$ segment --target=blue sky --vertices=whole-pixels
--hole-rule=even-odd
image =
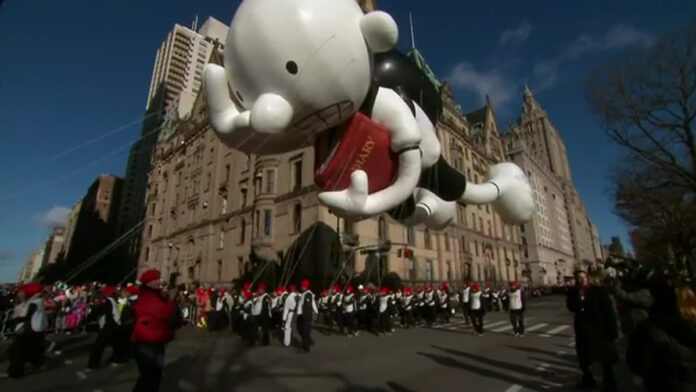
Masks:
[[[129,126],[78,150],[71,149],[142,117],[156,50],[175,23],[190,25],[196,13],[202,20],[209,15],[228,23],[239,1],[188,1],[180,0],[99,2],[83,0],[7,0],[0,6],[0,281],[14,281],[26,256],[44,241],[51,226],[60,220],[99,173],[124,174],[128,146],[139,134],[139,125]],[[524,83],[528,84],[561,133],[568,150],[575,183],[605,242],[614,234],[626,238],[625,228],[612,213],[612,202],[607,192],[606,168],[618,157],[618,150],[608,142],[582,96],[582,79],[588,69],[627,51],[650,43],[654,36],[686,24],[696,10],[694,1],[499,2],[384,0],[377,4],[395,17],[401,30],[400,46],[406,50],[410,44],[408,13],[413,11],[416,44],[440,79],[449,79],[455,88],[455,96],[467,112],[481,105],[486,92],[492,96],[500,129],[518,117]]]

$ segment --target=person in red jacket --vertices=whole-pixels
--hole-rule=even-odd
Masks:
[[[149,270],[144,272],[140,278],[142,285],[137,302],[133,306],[135,317],[135,325],[131,337],[133,353],[139,372],[139,376],[133,391],[138,392],[154,392],[159,391],[165,354],[165,345],[174,338],[174,329],[178,328],[181,324],[175,299],[178,294],[178,289],[174,288],[168,294],[164,294],[160,287],[160,272],[156,270]]]

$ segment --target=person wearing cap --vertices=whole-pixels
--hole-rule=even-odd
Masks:
[[[422,285],[418,285],[416,288],[416,293],[414,297],[414,317],[416,325],[420,326],[425,318],[425,295],[424,290]]]
[[[464,318],[464,325],[467,326],[469,325],[469,316],[470,304],[469,306],[470,298],[471,288],[468,284],[468,282],[464,282],[459,294],[459,299],[460,305],[462,309],[462,314]]]
[[[358,285],[358,303],[357,314],[358,324],[366,329],[366,330],[370,331],[372,330],[371,323],[371,317],[370,317],[373,299],[367,288],[362,285]]]
[[[491,288],[489,283],[486,283],[483,290],[481,295],[482,299],[482,303],[485,310],[488,313],[492,311],[492,297]]]
[[[401,302],[401,307],[403,311],[403,321],[404,327],[408,329],[413,327],[414,323],[413,314],[414,303],[413,292],[411,287],[405,287]]]
[[[271,299],[267,293],[265,284],[261,283],[254,294],[252,308],[252,331],[254,339],[252,343],[258,339],[259,333],[259,328],[261,331],[261,344],[267,347],[270,343],[271,311]]]
[[[318,310],[315,299],[315,295],[310,289],[310,282],[307,278],[301,281],[301,292],[298,297],[297,310],[297,322],[298,328],[301,338],[301,346],[304,351],[308,353],[310,352],[310,348],[313,343],[311,336],[311,324],[315,315],[318,314]]]
[[[166,344],[174,339],[174,330],[181,326],[181,321],[176,303],[173,299],[177,297],[179,288],[174,286],[167,296],[161,290],[160,272],[153,269],[144,272],[139,279],[142,284],[138,300],[134,305],[135,319],[135,325],[131,338],[133,353],[139,371],[139,375],[133,392],[148,392],[159,391],[163,369]]]
[[[391,329],[391,320],[389,310],[389,291],[387,287],[382,287],[379,293],[378,302],[378,318],[379,322],[378,335],[379,336],[390,333]]]
[[[513,329],[514,337],[524,337],[524,312],[526,309],[526,297],[523,290],[519,288],[517,282],[514,281],[510,283],[510,290],[507,295],[508,299],[508,306],[510,313],[510,318]]]
[[[357,331],[356,324],[355,313],[357,306],[357,302],[356,298],[354,294],[354,290],[352,285],[348,285],[346,289],[346,293],[343,297],[343,319],[342,328],[341,332],[343,333],[343,326],[346,330],[345,333],[348,337],[357,336]]]
[[[477,335],[479,336],[483,336],[484,327],[483,324],[483,317],[485,313],[485,307],[483,303],[482,293],[479,288],[479,284],[475,282],[472,286],[470,296],[470,312],[471,322]]]
[[[449,323],[451,314],[450,305],[450,297],[448,284],[445,282],[443,282],[437,294],[437,300],[439,307],[439,315],[441,316],[445,323]]]
[[[424,302],[425,318],[428,326],[430,326],[434,323],[436,315],[436,299],[435,294],[433,290],[433,285],[428,285],[424,298]]]
[[[328,326],[335,324],[338,329],[342,331],[342,304],[343,296],[339,285],[334,285],[332,289],[332,293],[330,301],[331,324]]]
[[[493,311],[498,312],[501,310],[500,295],[500,294],[497,288],[492,288],[491,292],[491,296],[490,298],[492,306],[491,307]]]
[[[117,336],[121,322],[121,312],[116,301],[117,292],[115,286],[107,286],[100,291],[105,300],[94,307],[87,317],[86,322],[89,322],[95,319],[98,321],[99,331],[91,349],[86,370],[93,370],[98,368],[104,351],[108,345],[112,347],[112,355],[108,362],[115,363],[123,362],[123,358],[119,358],[120,354]]]
[[[296,321],[300,294],[295,292],[294,286],[290,286],[283,307],[283,344],[285,347],[289,347],[292,340],[293,329],[296,328]]]
[[[48,326],[42,294],[42,285],[37,283],[21,285],[17,294],[18,301],[14,308],[13,317],[15,324],[15,336],[8,350],[9,358],[9,364],[7,372],[1,375],[0,377],[20,378],[24,376],[26,361],[37,367],[44,364],[45,360],[45,332]]]

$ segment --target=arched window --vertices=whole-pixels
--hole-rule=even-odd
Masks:
[[[378,221],[378,232],[379,240],[384,241],[388,239],[387,225],[385,219],[381,216]]]
[[[300,203],[298,203],[294,205],[293,212],[293,233],[297,233],[301,231],[302,221],[302,208]]]
[[[242,219],[241,222],[240,227],[239,240],[239,244],[243,244],[245,241],[245,235],[246,223],[245,219]]]
[[[448,233],[444,233],[445,250],[448,251],[450,251],[450,241]]]
[[[432,249],[431,238],[430,232],[428,228],[426,228],[424,232],[424,245],[426,249]]]

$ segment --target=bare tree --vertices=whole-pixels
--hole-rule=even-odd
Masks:
[[[612,172],[615,211],[631,228],[632,243],[640,255],[646,258],[658,257],[684,268],[690,268],[688,260],[693,260],[696,246],[696,137],[694,130],[696,115],[696,18],[686,29],[661,38],[650,48],[617,59],[591,72],[586,79],[585,92],[591,108],[600,118],[606,134],[627,153]]]
[[[692,193],[696,191],[696,139],[694,133],[694,121],[696,114],[696,19],[686,30],[660,38],[650,49],[621,58],[591,73],[586,81],[586,96],[593,111],[600,116],[606,133],[613,141],[644,162],[657,173],[662,174],[670,185]]]

